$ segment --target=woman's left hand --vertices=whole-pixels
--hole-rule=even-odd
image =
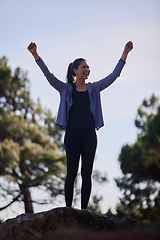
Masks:
[[[126,43],[124,50],[125,51],[128,53],[133,49],[133,45],[132,41],[130,41]]]
[[[124,61],[126,61],[128,53],[133,49],[133,45],[132,41],[130,41],[126,43],[124,49],[123,53],[122,54],[121,59]]]

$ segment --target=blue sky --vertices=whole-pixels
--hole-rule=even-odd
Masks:
[[[97,188],[93,186],[93,191],[103,194],[102,210],[106,212],[110,206],[113,210],[120,195],[119,191],[116,187],[113,179],[121,175],[118,163],[118,156],[123,145],[127,143],[134,143],[137,133],[134,123],[138,107],[140,106],[144,98],[149,98],[153,93],[160,98],[160,78],[159,80],[160,69],[160,1],[156,0],[89,0],[74,1],[56,0],[48,0],[44,1],[38,0],[33,1],[29,0],[25,1],[15,0],[0,0],[0,17],[1,32],[0,45],[0,57],[5,55],[8,59],[8,63],[13,70],[19,66],[24,70],[28,72],[28,77],[31,83],[31,95],[34,100],[40,99],[43,107],[48,108],[52,110],[54,116],[57,112],[59,101],[59,95],[48,83],[34,61],[27,49],[28,44],[32,41],[37,43],[39,53],[46,63],[51,71],[61,80],[65,81],[68,64],[78,57],[83,57],[87,59],[91,72],[89,79],[90,82],[97,81],[110,73],[121,56],[124,46],[127,41],[132,40],[134,44],[134,48],[128,57],[127,62],[120,76],[114,84],[102,92],[102,104],[105,126],[98,131],[98,148],[94,168],[107,172],[109,183],[104,186]],[[10,218],[13,215],[12,208],[3,214]]]

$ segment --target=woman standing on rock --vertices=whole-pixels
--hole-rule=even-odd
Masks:
[[[133,49],[133,44],[131,41],[126,44],[121,57],[112,73],[106,77],[99,81],[91,83],[86,83],[85,81],[89,76],[90,70],[86,60],[82,58],[79,58],[69,65],[66,80],[67,78],[67,84],[59,80],[50,72],[40,56],[38,55],[36,44],[31,42],[28,49],[35,59],[38,65],[51,85],[60,93],[60,102],[56,124],[64,128],[65,128],[65,136],[64,141],[67,158],[67,175],[65,183],[65,199],[67,208],[72,206],[74,183],[78,170],[80,155],[82,160],[81,174],[82,178],[81,199],[81,209],[86,209],[87,207],[91,191],[91,177],[93,165],[97,144],[97,140],[96,129],[98,129],[104,125],[103,120],[100,97],[100,92],[110,85],[119,77],[126,60],[128,53]]]

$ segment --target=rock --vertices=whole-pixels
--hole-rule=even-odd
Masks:
[[[20,215],[15,218],[6,220],[5,222],[0,225],[0,240],[28,240],[42,237],[46,235],[57,232],[78,231],[86,231],[84,230],[95,231],[105,230],[112,231],[118,231],[123,230],[132,229],[140,225],[139,223],[129,218],[124,218],[112,220],[106,217],[97,215],[90,212],[86,210],[81,210],[70,208],[65,207],[57,208],[48,211],[42,212],[34,214],[24,214]]]
[[[33,239],[36,240],[159,240],[160,238],[160,230],[158,229],[141,229],[137,230],[132,230],[116,232],[102,231],[95,232],[93,231],[89,231],[85,232],[81,231],[68,233],[69,232],[57,233],[53,233],[50,235],[43,237],[39,239]]]

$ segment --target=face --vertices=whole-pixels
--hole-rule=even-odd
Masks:
[[[79,64],[78,69],[74,69],[75,75],[76,73],[76,78],[79,79],[83,80],[87,79],[90,73],[89,65],[88,65],[86,61],[82,61],[80,65]]]

